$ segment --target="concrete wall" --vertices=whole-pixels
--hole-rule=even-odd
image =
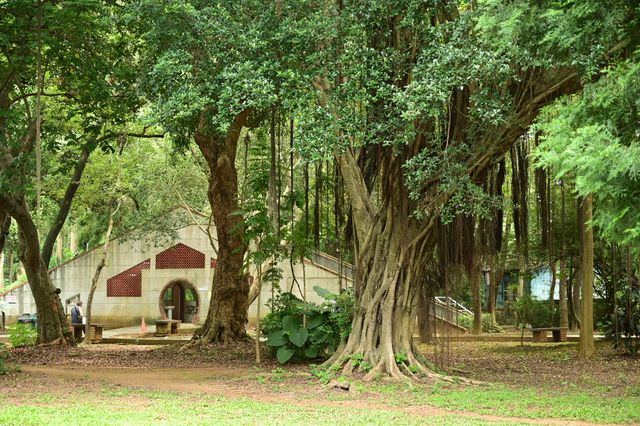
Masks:
[[[282,261],[277,265],[283,272],[283,276],[280,285],[280,289],[284,292],[290,292],[300,298],[309,302],[320,303],[324,301],[314,290],[315,285],[337,294],[340,290],[340,284],[342,284],[342,288],[351,287],[353,282],[349,279],[343,278],[341,283],[337,274],[333,272],[314,264],[309,260],[305,260],[304,267],[304,272],[302,263],[297,263],[293,265],[293,273],[289,261]],[[260,302],[260,317],[264,317],[269,311],[268,302],[271,299],[274,292],[270,284],[264,284],[259,299],[257,299],[250,305],[248,313],[250,323],[254,324],[257,317],[257,312],[258,302]],[[302,280],[304,276],[307,280]]]
[[[140,324],[142,316],[149,324],[161,317],[161,296],[163,289],[170,283],[177,280],[188,282],[196,290],[199,302],[199,317],[200,323],[205,319],[210,300],[213,271],[210,267],[210,259],[215,257],[207,235],[196,225],[189,225],[178,230],[178,240],[171,242],[158,243],[149,239],[145,240],[127,241],[114,240],[109,248],[105,267],[102,271],[94,297],[92,308],[94,322],[101,323],[110,328]],[[60,297],[64,304],[65,300],[79,294],[82,301],[86,303],[93,275],[101,254],[101,248],[79,256],[53,269],[51,275],[54,285],[62,290]],[[307,300],[317,302],[323,301],[313,290],[313,286],[319,286],[336,293],[340,290],[338,275],[309,261],[305,261],[306,287],[303,281],[303,267],[301,263],[294,264],[293,274],[288,260],[277,265],[283,270],[283,278],[279,287],[284,291],[291,291],[302,299],[306,289]],[[182,243],[205,254],[205,269],[155,269],[155,255],[178,243]],[[150,269],[142,269],[142,297],[107,297],[107,280],[112,277],[146,260],[150,258]],[[28,285],[24,285],[3,297],[5,302],[3,308],[9,319],[9,323],[14,322],[17,315],[27,312],[32,313],[37,311]],[[268,311],[267,302],[272,296],[271,285],[264,285],[259,299],[261,304],[260,315],[264,316]],[[258,299],[249,307],[249,320],[254,323],[257,315]],[[300,285],[300,290],[294,281],[294,274]],[[343,278],[342,286],[347,287],[347,280]],[[6,303],[7,299],[11,300],[16,299],[16,303]],[[255,271],[250,271],[251,275],[256,276]],[[65,306],[68,312],[71,306]]]

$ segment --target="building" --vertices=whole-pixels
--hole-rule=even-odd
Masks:
[[[156,319],[169,317],[187,322],[197,323],[204,320],[210,303],[212,280],[216,265],[216,257],[206,230],[206,218],[194,215],[185,216],[196,220],[186,219],[175,229],[175,236],[170,240],[149,235],[130,239],[114,239],[108,249],[105,266],[101,273],[92,306],[93,321],[111,328],[140,324],[142,318],[151,323]],[[312,302],[322,302],[321,298],[312,290],[315,285],[333,292],[352,285],[353,271],[351,266],[323,253],[315,253],[312,258],[292,265],[288,260],[280,262],[277,266],[283,271],[279,285],[282,291],[289,291]],[[102,252],[102,246],[81,254],[49,271],[54,285],[62,290],[60,296],[67,311],[75,301],[80,300],[86,303],[92,280]],[[10,291],[0,294],[9,324],[21,313],[33,313],[37,310],[27,282]],[[268,312],[267,301],[272,297],[274,289],[265,282],[260,296],[249,307],[249,322],[256,320],[258,299],[261,303],[261,317]],[[215,227],[211,231],[211,241],[216,242]],[[185,213],[180,209],[170,214]],[[255,276],[255,272],[250,270],[249,274]],[[194,221],[203,220],[200,225]]]

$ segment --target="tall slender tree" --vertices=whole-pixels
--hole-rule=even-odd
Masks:
[[[0,145],[0,210],[13,218],[17,224],[19,241],[18,256],[23,264],[35,300],[39,318],[39,342],[70,342],[70,337],[61,303],[49,278],[47,269],[53,245],[67,214],[77,186],[76,178],[81,174],[88,154],[86,143],[94,148],[109,126],[120,121],[118,112],[130,106],[127,87],[133,80],[122,71],[127,68],[125,36],[116,33],[112,15],[119,6],[109,1],[91,0],[82,2],[64,1],[20,1],[0,4]],[[41,249],[42,207],[42,166],[43,152],[55,149],[61,145],[75,147],[79,159],[72,179],[50,232]],[[61,136],[53,130],[62,119],[73,124],[89,137],[81,141],[71,132]],[[57,99],[65,99],[54,106],[45,104],[45,99],[50,99],[53,105]],[[35,194],[35,200],[30,200],[30,194]],[[116,95],[123,95],[114,103]]]

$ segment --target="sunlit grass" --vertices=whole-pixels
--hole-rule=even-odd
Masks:
[[[260,424],[297,425],[339,424],[344,425],[424,425],[426,418],[396,410],[371,410],[363,408],[350,408],[322,405],[291,404],[259,401],[242,398],[228,398],[217,396],[174,393],[140,392],[136,389],[125,388],[106,394],[100,391],[101,400],[95,400],[99,396],[67,399],[54,406],[50,404],[31,403],[3,407],[0,411],[0,424],[7,425],[138,425],[183,424],[250,425]],[[483,420],[471,417],[461,417],[453,415],[429,416],[428,423],[438,425],[470,425],[487,424]],[[40,401],[55,402],[55,396],[42,395]]]

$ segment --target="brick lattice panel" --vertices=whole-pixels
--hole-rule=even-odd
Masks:
[[[143,269],[150,269],[150,258],[112,277],[107,280],[107,297],[141,297],[141,278]]]
[[[217,259],[213,258],[211,258],[210,261],[210,267],[211,269],[215,269],[217,266]]]
[[[181,243],[180,243],[156,255],[156,269],[205,269],[205,254],[198,251]]]

